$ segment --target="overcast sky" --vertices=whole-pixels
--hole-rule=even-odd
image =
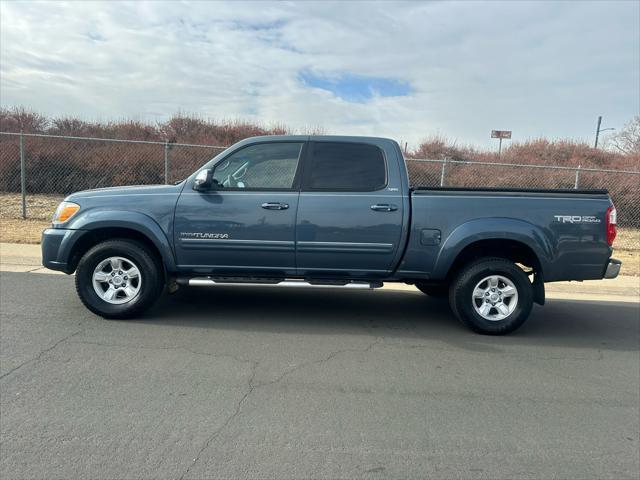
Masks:
[[[512,129],[514,140],[536,137],[570,137],[592,141],[597,115],[604,115],[604,126],[619,127],[640,112],[640,1],[406,2],[192,2],[105,3],[95,2],[0,2],[0,102],[4,106],[24,105],[50,115],[75,115],[91,121],[127,118],[157,121],[179,111],[220,119],[242,119],[300,127],[322,126],[328,133],[390,136],[414,145],[422,138],[439,132],[463,144],[490,146],[490,129]]]

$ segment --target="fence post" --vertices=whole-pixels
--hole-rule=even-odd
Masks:
[[[446,169],[446,164],[447,160],[445,158],[442,163],[441,171],[440,186],[443,187],[444,185],[444,181]]]
[[[576,170],[575,178],[574,189],[578,189],[579,185],[579,182],[581,165],[580,164]]]
[[[22,218],[25,219],[27,218],[26,193],[26,175],[25,156],[24,137],[23,132],[21,129],[19,140],[20,162],[20,176],[21,186],[22,208]]]
[[[169,184],[169,145],[168,140],[165,139],[164,150],[164,170],[165,184]]]

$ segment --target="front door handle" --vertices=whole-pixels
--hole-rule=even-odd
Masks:
[[[396,211],[399,208],[395,205],[389,204],[373,204],[375,205],[371,205],[371,209],[375,211],[388,212]]]
[[[285,203],[270,202],[266,202],[261,205],[262,208],[270,210],[284,210],[289,208],[289,205]]]

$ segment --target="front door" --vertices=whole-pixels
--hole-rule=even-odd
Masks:
[[[377,145],[361,143],[318,141],[309,144],[299,202],[297,225],[297,264],[299,274],[307,276],[385,276],[392,268],[402,235],[403,215],[403,204],[399,177],[395,171],[389,173],[383,152]]]
[[[181,268],[219,273],[250,272],[279,275],[295,273],[295,221],[298,204],[298,168],[304,144],[300,142],[270,142],[250,145],[234,152],[217,163],[213,172],[213,189],[203,192],[196,192],[187,185],[177,204],[175,217],[174,242],[178,263]]]

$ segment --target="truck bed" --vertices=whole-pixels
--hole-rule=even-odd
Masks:
[[[468,244],[484,240],[489,252],[492,239],[510,240],[528,245],[539,260],[546,281],[578,280],[602,278],[611,250],[606,241],[605,216],[611,202],[607,190],[501,188],[419,187],[411,188],[411,233],[401,270],[406,277],[423,272],[433,279],[445,276],[452,260]]]

